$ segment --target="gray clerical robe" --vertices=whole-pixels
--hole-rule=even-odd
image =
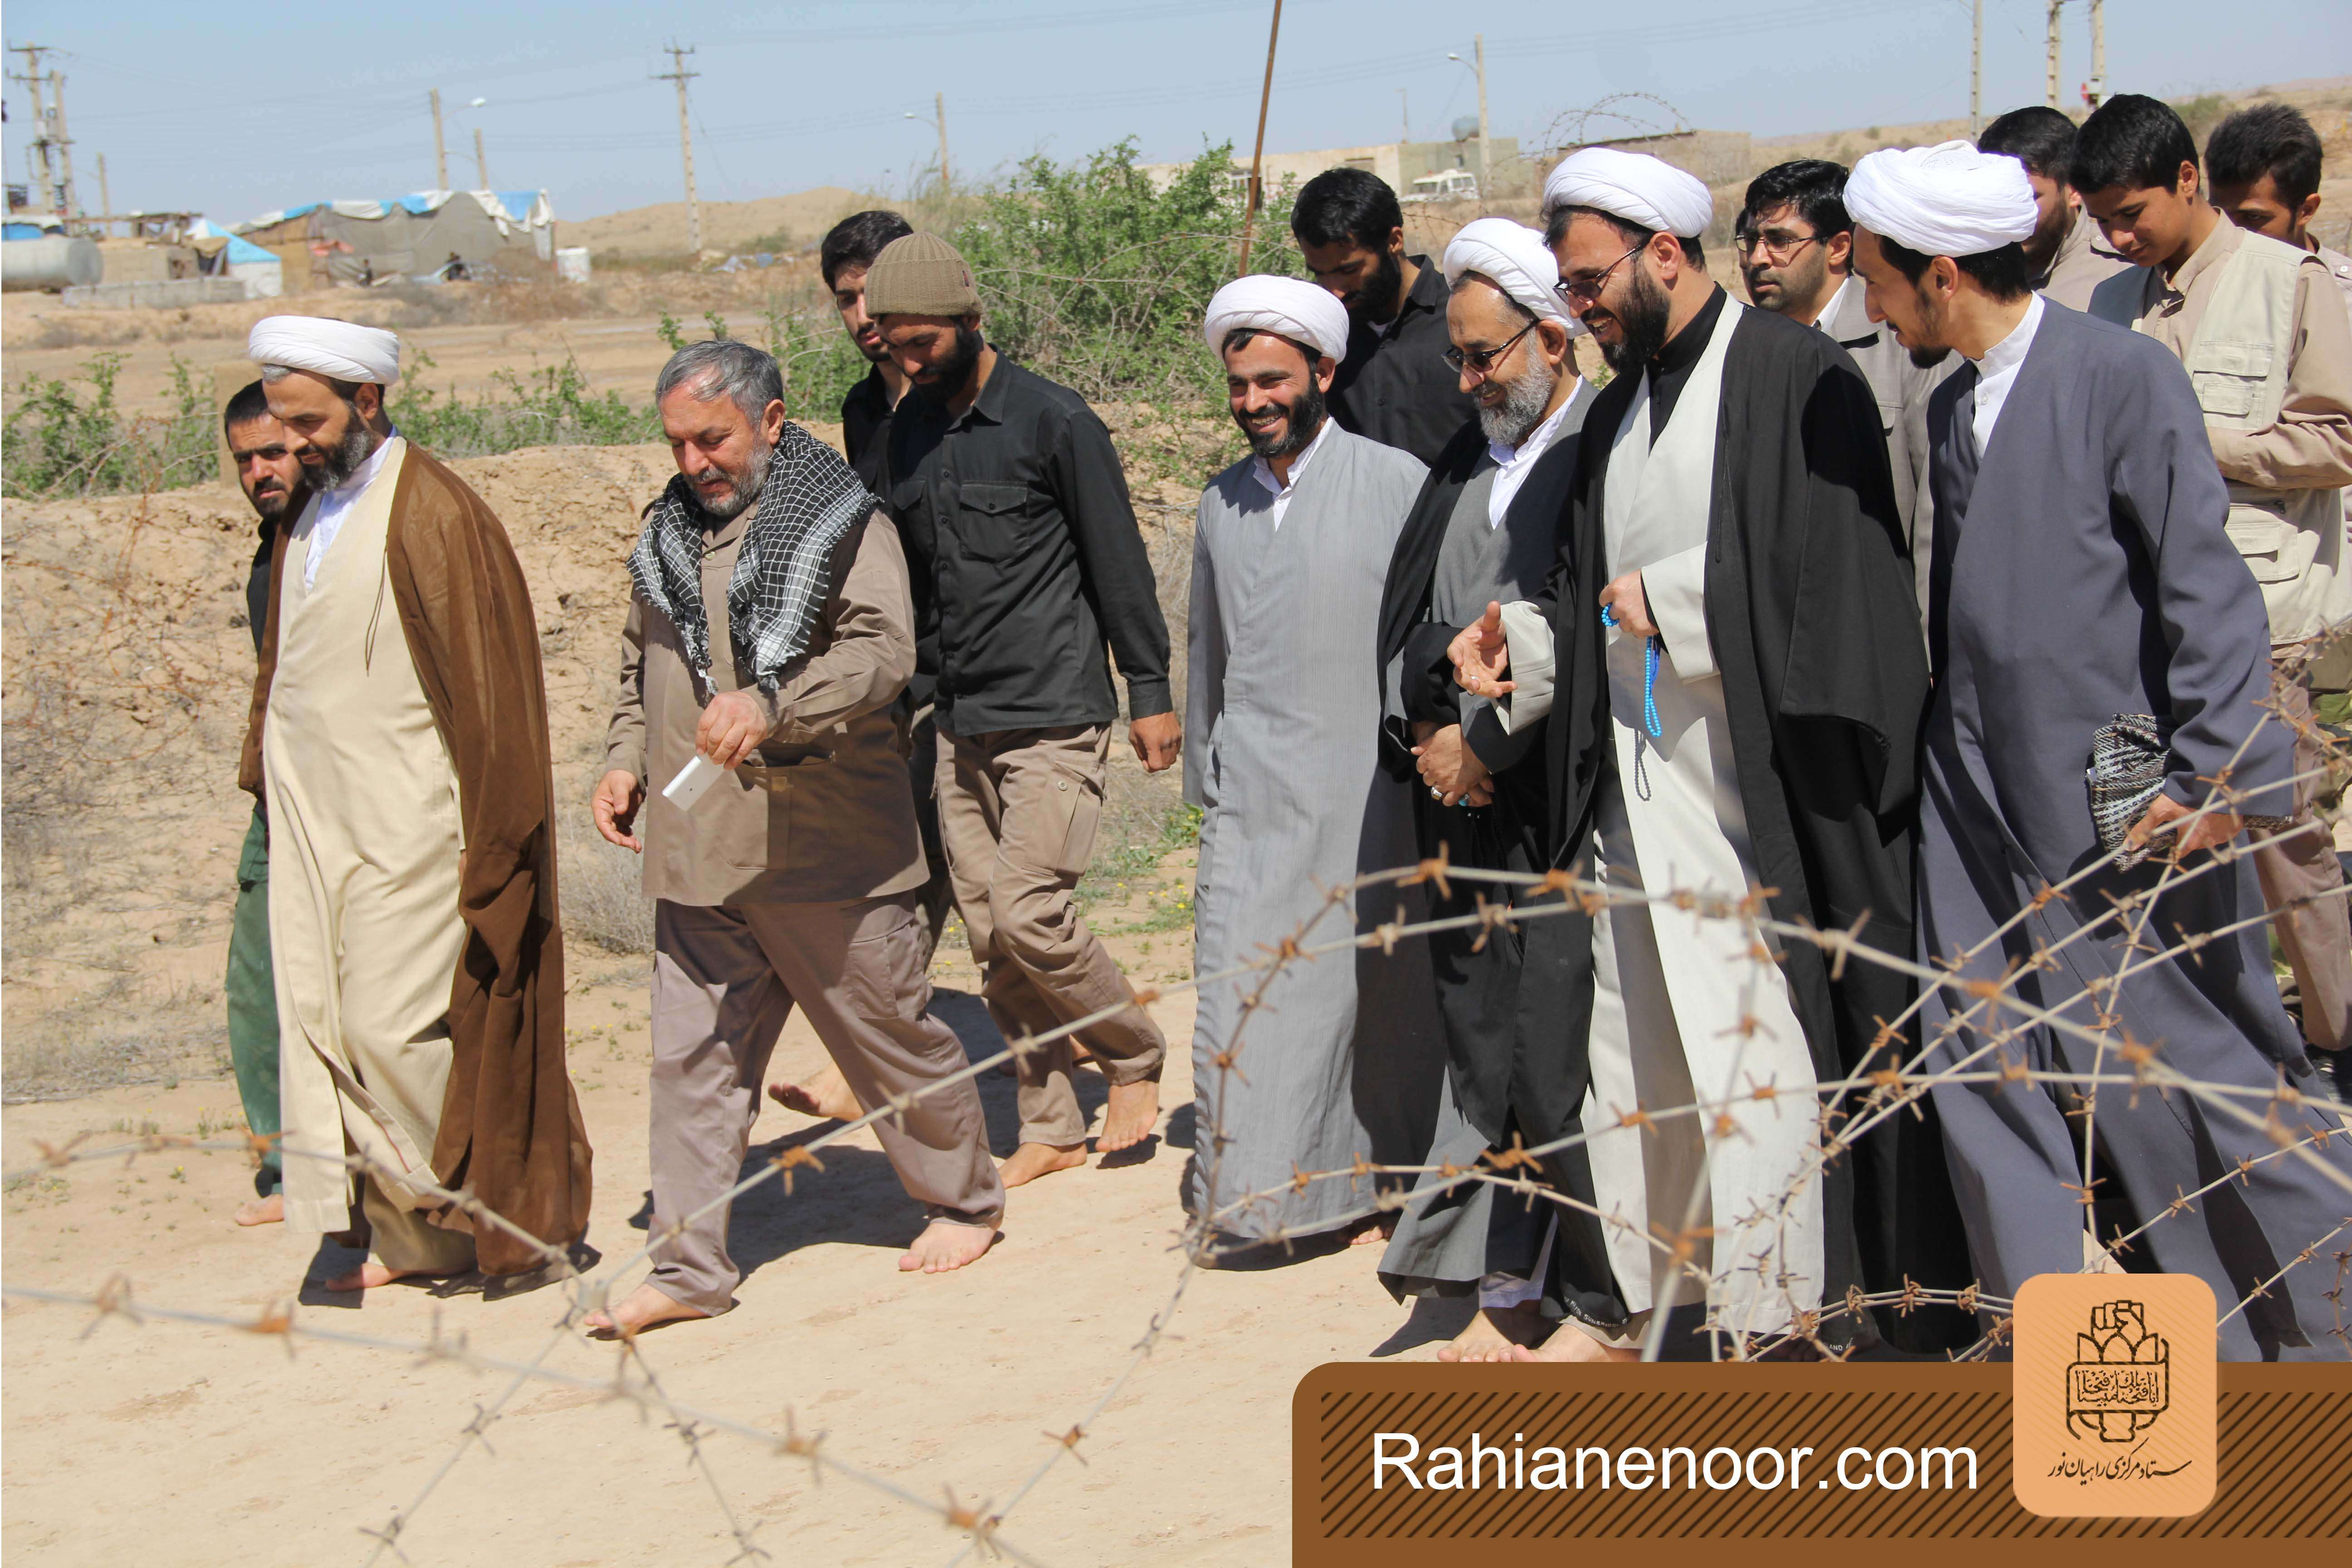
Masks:
[[[2260,1114],[2279,1074],[2308,1085],[2311,1070],[2272,977],[2252,860],[2210,868],[2158,897],[2143,928],[2081,927],[2159,882],[2161,864],[2100,870],[2036,911],[2036,891],[2102,859],[2084,779],[2095,730],[2120,714],[2153,714],[2170,730],[2169,793],[2200,805],[2225,769],[2253,813],[2269,812],[2291,767],[2291,734],[2255,707],[2269,695],[2269,633],[2258,588],[2223,529],[2229,504],[2187,376],[2159,344],[2043,300],[2038,326],[1980,455],[1973,425],[1977,369],[1961,369],[1931,401],[1937,531],[1929,628],[1937,684],[1926,724],[1917,902],[1920,958],[1942,964],[1967,952],[1952,986],[1928,997],[1919,1026],[1935,1068],[1994,1066],[1997,1052],[2058,1072],[2126,1071],[2107,1046],[2032,1026],[2004,1040],[1961,984],[2021,965],[2015,994],[2122,1043],[2139,1041],[2189,1078],[2252,1092],[2236,1102]],[[2329,1301],[2338,1273],[2327,1256],[2294,1262],[2352,1214],[2352,1194],[2296,1155],[2273,1160],[2271,1136],[2187,1095],[2104,1088],[2091,1116],[2099,1199],[2090,1217],[2103,1238],[2149,1223],[2126,1257],[2129,1267],[2201,1276],[2222,1306],[2222,1355],[2342,1358]],[[2084,1258],[2079,1103],[2058,1089],[1995,1079],[1935,1086],[1948,1160],[1981,1284],[2006,1298],[2034,1273],[2077,1271]],[[2273,1113],[2294,1137],[2338,1125],[2335,1111],[2282,1105]],[[2177,1214],[2166,1209],[2245,1160],[2252,1166]],[[2315,1157],[2352,1174],[2352,1141],[2338,1136]],[[2214,933],[2193,955],[2149,961],[2188,933]],[[2052,963],[2034,969],[2034,954],[2063,941]]]
[[[1258,958],[1305,926],[1303,945],[1330,942],[1419,909],[1419,888],[1375,887],[1350,908],[1328,909],[1323,889],[1415,859],[1406,787],[1379,766],[1378,612],[1390,556],[1424,473],[1415,458],[1329,426],[1300,470],[1278,527],[1273,498],[1248,458],[1218,475],[1200,500],[1191,591],[1186,796],[1203,809],[1195,889],[1195,971],[1205,977]],[[1429,1146],[1444,1065],[1425,944],[1417,940],[1297,963],[1275,980],[1257,1011],[1241,1005],[1260,977],[1211,980],[1201,988],[1193,1048],[1198,1133],[1187,1201],[1227,1233],[1254,1238],[1324,1230],[1370,1202],[1370,1184],[1340,1178],[1289,1188],[1294,1173],[1345,1170],[1359,1160],[1412,1164]],[[1239,1040],[1232,1071],[1215,1061]]]

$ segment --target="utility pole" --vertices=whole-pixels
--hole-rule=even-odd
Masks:
[[[653,79],[675,82],[677,93],[689,252],[698,258],[702,249],[702,237],[696,188],[691,141],[688,83],[699,74],[686,69],[684,59],[697,51],[692,47],[681,47],[674,43],[664,47],[673,57],[673,71]]]
[[[1265,125],[1270,100],[1271,82],[1277,47],[1282,0],[1275,0],[1269,36],[1269,45],[1249,182],[1243,235],[1239,250],[1237,275],[1246,275],[1254,232],[1255,220],[1262,200],[1262,166]]]
[[[81,216],[83,211],[79,199],[70,153],[71,139],[67,130],[63,89],[63,78],[53,68],[48,74],[52,120],[52,134],[59,153],[63,173],[61,216]]]
[[[45,46],[19,46],[14,50],[25,56],[26,70],[13,79],[25,84],[32,100],[36,131],[27,147],[28,167],[38,188],[43,210],[64,216],[64,204],[58,184],[52,155],[55,141],[49,111],[44,99],[40,56],[51,51]]]
[[[1480,166],[1479,193],[1482,205],[1490,204],[1493,199],[1489,150],[1489,130],[1486,74],[1483,48],[1483,34],[1474,35],[1475,55],[1478,90],[1479,143]]]
[[[101,218],[110,218],[114,209],[111,203],[105,156],[102,153],[97,155],[97,171],[101,191]],[[101,223],[101,235],[110,232],[110,223]]]
[[[947,194],[951,184],[948,135],[945,124],[943,92],[935,93],[936,125],[940,139],[940,179],[941,195]]]
[[[478,124],[473,131],[474,147],[480,189],[487,191],[491,188],[484,149],[483,132]]]
[[[2092,76],[2086,94],[2091,108],[2096,108],[2106,98],[2106,79],[2105,66],[2103,0],[2089,0],[2093,53]]]
[[[1983,0],[1974,0],[1971,51],[1969,113],[1971,141],[1980,134],[1984,125],[1982,107]]]
[[[1410,130],[1409,101],[1406,89],[1401,87],[1398,90],[1400,98],[1401,127],[1400,146],[1411,141]]]
[[[449,190],[441,98],[438,89],[430,89],[429,97],[434,124],[434,135],[436,160],[436,190]]]
[[[2045,99],[2046,107],[2061,109],[2062,54],[2062,0],[2049,0],[2047,26]]]

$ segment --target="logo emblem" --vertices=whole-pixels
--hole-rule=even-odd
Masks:
[[[2119,1299],[2092,1308],[2089,1332],[2077,1334],[2075,1359],[2067,1369],[2066,1414],[2069,1429],[2077,1436],[2110,1444],[2128,1443],[2150,1427],[2169,1405],[2169,1349],[2163,1337],[2147,1326],[2142,1302]]]

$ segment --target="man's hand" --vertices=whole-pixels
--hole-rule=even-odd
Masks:
[[[1641,574],[1637,572],[1621,577],[1608,584],[1600,596],[1601,605],[1612,613],[1618,629],[1637,637],[1645,638],[1658,635],[1658,629],[1650,616]]]
[[[697,751],[722,768],[732,770],[750,758],[769,731],[754,700],[740,689],[717,693],[703,711],[696,737]]]
[[[1166,770],[1177,762],[1181,750],[1181,726],[1177,715],[1171,711],[1136,719],[1130,723],[1129,739],[1135,752],[1150,773]]]
[[[2197,851],[2212,849],[2228,843],[2243,829],[2242,819],[2234,813],[2216,809],[2167,836],[2174,840],[2167,858],[2176,863]],[[2159,792],[2145,816],[2130,830],[2126,841],[2135,847],[2144,844],[2165,826],[2193,816],[2193,809]]]
[[[1448,725],[1436,730],[1413,749],[1421,779],[1446,806],[1459,804],[1486,783],[1489,772],[1465,742],[1459,725]]]
[[[596,828],[604,840],[642,854],[643,843],[630,832],[644,799],[644,789],[634,774],[625,770],[613,770],[602,778],[593,798],[592,806]]]
[[[1475,695],[1494,699],[1515,689],[1515,683],[1506,679],[1509,658],[1507,640],[1502,629],[1500,604],[1491,602],[1479,620],[1455,636],[1447,650],[1454,663],[1458,685]]]

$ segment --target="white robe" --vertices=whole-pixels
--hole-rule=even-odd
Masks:
[[[1591,1039],[1591,1086],[1585,1112],[1595,1186],[1623,1300],[1635,1314],[1648,1310],[1674,1266],[1656,1241],[1693,1227],[1696,1264],[1715,1279],[1707,1300],[1727,1330],[1769,1332],[1821,1300],[1824,1243],[1810,1156],[1818,1146],[1811,1059],[1780,969],[1754,953],[1740,924],[1668,904],[1623,903],[1595,925],[1596,992]],[[1722,692],[1705,620],[1704,577],[1724,360],[1742,307],[1729,300],[1654,447],[1648,376],[1615,435],[1601,501],[1608,561],[1596,581],[1638,572],[1664,647],[1650,686],[1646,640],[1616,630],[1606,644],[1616,773],[1601,784],[1594,877],[1623,890],[1685,891],[1738,900],[1757,885]],[[1517,692],[1509,702],[1512,722],[1529,722],[1549,706],[1550,627],[1526,604],[1506,611]],[[1619,1129],[1620,1115],[1721,1102],[1773,1083],[1790,1093],[1728,1108],[1736,1126],[1719,1126],[1714,1110]],[[1664,733],[1654,739],[1645,723],[1645,687]],[[1695,1303],[1696,1283],[1685,1274],[1673,1300]]]

